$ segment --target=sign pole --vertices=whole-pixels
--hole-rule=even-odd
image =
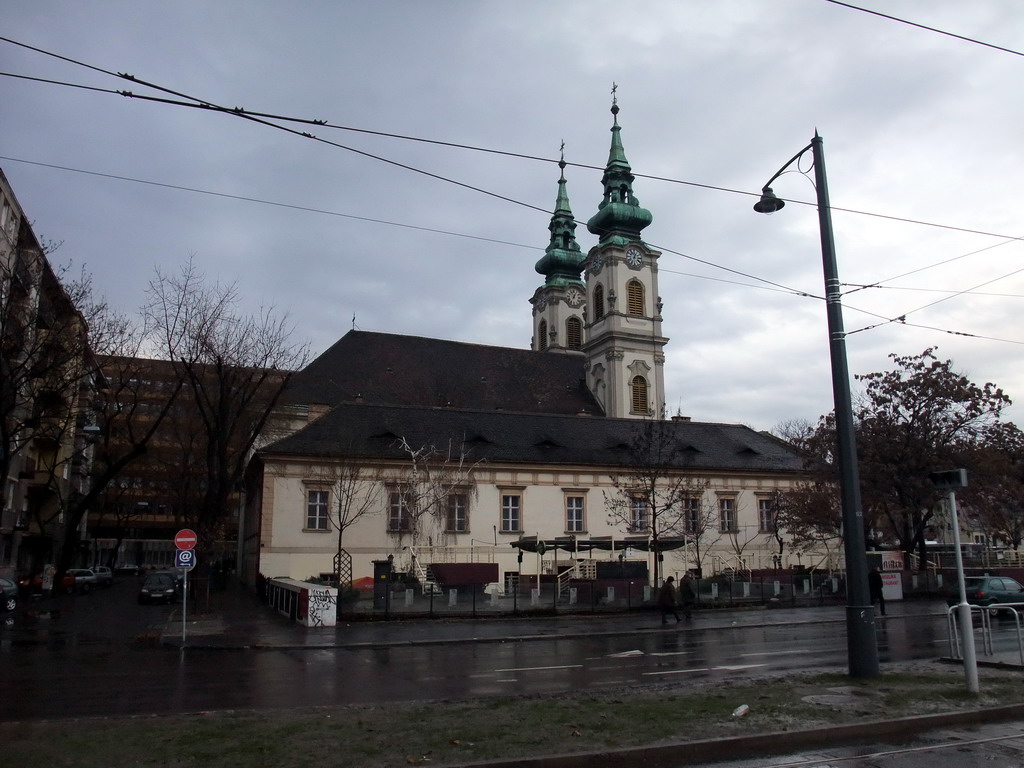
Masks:
[[[186,644],[186,621],[188,592],[188,570],[184,571],[183,588],[182,619],[182,648],[184,648]]]

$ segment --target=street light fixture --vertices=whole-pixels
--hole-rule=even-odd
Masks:
[[[867,564],[857,455],[841,299],[823,151],[821,138],[816,131],[813,140],[792,158],[763,186],[761,199],[753,206],[758,213],[773,213],[784,207],[784,201],[775,196],[770,186],[780,175],[811,150],[814,170],[824,277],[837,438],[837,456],[840,472],[840,487],[847,579],[847,602],[846,619],[849,673],[851,677],[864,678],[879,675],[879,665],[874,620],[874,609],[870,600],[867,578]]]

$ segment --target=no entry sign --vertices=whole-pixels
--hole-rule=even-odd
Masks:
[[[181,529],[175,536],[174,541],[175,545],[178,550],[192,550],[197,545],[197,537],[194,531],[190,529]]]

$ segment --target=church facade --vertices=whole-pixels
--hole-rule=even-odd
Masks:
[[[658,290],[658,252],[641,239],[654,216],[638,204],[613,102],[612,138],[600,205],[586,226],[597,242],[585,255],[578,244],[562,161],[548,247],[535,268],[544,279],[531,298],[533,335],[530,349],[495,347],[410,336],[352,331],[293,377],[278,410],[276,426],[254,458],[240,538],[243,575],[302,579],[336,572],[341,550],[355,579],[373,575],[373,562],[392,558],[398,569],[422,576],[430,563],[493,563],[502,586],[540,574],[556,574],[594,557],[638,561],[664,576],[698,568],[706,574],[727,568],[740,570],[782,565],[773,514],[774,499],[802,478],[802,459],[782,441],[740,425],[704,423],[665,417],[663,307]],[[649,472],[651,439],[664,446],[656,473]],[[676,493],[666,512],[657,506],[666,488]],[[664,487],[642,488],[645,475]]]

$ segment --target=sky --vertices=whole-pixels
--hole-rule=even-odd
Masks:
[[[833,409],[818,219],[809,153],[771,185],[790,204],[769,217],[751,210],[762,186],[818,133],[823,137],[851,375],[889,370],[892,355],[913,356],[931,348],[978,384],[992,382],[1024,401],[1023,236],[1024,9],[1000,0],[867,0],[859,5],[921,25],[914,26],[824,0],[654,0],[638,3],[581,0],[328,2],[192,1],[169,3],[55,0],[4,4],[0,25],[0,165],[38,236],[60,244],[52,259],[92,273],[95,290],[125,312],[141,306],[156,269],[173,274],[191,257],[209,281],[236,284],[246,313],[269,307],[290,317],[296,339],[318,355],[351,328],[528,349],[532,331],[530,297],[543,280],[533,266],[543,254],[557,189],[559,149],[564,140],[569,199],[578,220],[596,213],[610,140],[612,84],[637,198],[655,216],[643,239],[664,252],[659,261],[668,409],[701,421],[740,423],[759,429],[817,418]],[[289,132],[230,114],[126,97],[104,91],[126,89],[139,94],[329,123],[323,126],[268,119]],[[176,96],[105,73],[124,73],[182,95]],[[582,225],[576,235],[584,252],[597,243]]]

